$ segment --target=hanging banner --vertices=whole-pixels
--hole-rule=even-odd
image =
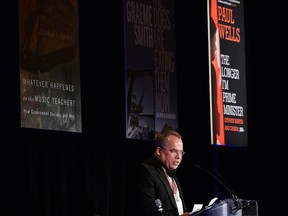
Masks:
[[[148,0],[126,0],[124,3],[125,33],[124,37],[125,43],[125,57],[126,85],[126,137],[133,139],[154,139],[156,133],[167,127],[177,129],[178,127],[177,92],[177,82],[175,44],[174,1]]]
[[[76,132],[82,132],[80,81],[79,46],[78,13],[78,4],[77,0],[54,1],[50,0],[18,0],[19,16],[19,45],[20,85],[21,123],[21,127],[28,128],[54,130]]]
[[[248,139],[246,101],[246,71],[245,56],[244,9],[243,0],[236,1],[234,0],[208,0],[208,5],[209,53],[210,96],[211,136],[211,144],[216,145],[248,146]]]

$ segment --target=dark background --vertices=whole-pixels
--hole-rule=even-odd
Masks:
[[[80,57],[83,133],[76,133],[20,128],[20,105],[18,39],[18,21],[17,0],[3,3],[1,15],[1,109],[1,182],[2,210],[8,215],[67,216],[128,215],[133,194],[130,193],[131,181],[131,173],[135,165],[151,155],[153,143],[136,140],[125,140],[125,91],[122,1],[79,2]],[[285,195],[285,147],[284,132],[286,128],[285,85],[285,40],[283,14],[279,5],[261,5],[251,1],[245,1],[245,26],[248,128],[248,148],[239,148],[215,147],[210,146],[207,23],[207,1],[176,1],[175,5],[176,15],[176,46],[178,85],[179,130],[183,137],[185,148],[187,152],[177,173],[185,193],[185,200],[190,209],[194,203],[206,203],[216,195],[224,198],[229,195],[225,189],[205,173],[193,168],[193,164],[197,163],[206,168],[215,167],[235,191],[239,198],[257,200],[260,216],[270,216],[283,211],[280,195]],[[276,22],[279,28],[275,27]]]

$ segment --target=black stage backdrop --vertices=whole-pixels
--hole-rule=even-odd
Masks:
[[[82,133],[77,133],[20,128],[20,103],[18,41],[18,21],[17,1],[7,1],[2,4],[1,23],[1,123],[1,183],[2,209],[7,215],[54,216],[58,215],[65,216],[103,216],[128,216],[132,197],[130,190],[132,170],[137,164],[152,154],[152,143],[139,140],[125,140],[125,89],[122,2],[117,0],[112,3],[107,1],[95,2],[79,2],[80,71],[81,75],[82,119]],[[259,216],[276,215],[277,208],[272,204],[279,204],[278,192],[282,190],[282,164],[285,160],[280,154],[285,146],[279,125],[284,109],[279,107],[284,98],[280,96],[283,91],[278,74],[284,72],[283,65],[276,54],[275,48],[283,48],[275,43],[282,40],[276,37],[267,23],[271,17],[266,14],[268,10],[261,10],[250,1],[245,2],[245,17],[247,84],[247,105],[249,129],[248,148],[225,148],[211,147],[210,142],[207,28],[207,12],[206,1],[194,1],[187,4],[182,1],[176,2],[176,41],[178,85],[179,130],[183,136],[187,153],[177,174],[182,183],[188,208],[192,208],[193,203],[207,203],[216,193],[221,197],[227,196],[227,191],[205,174],[197,172],[192,168],[194,163],[210,168],[216,167],[242,199],[252,199],[259,202]]]

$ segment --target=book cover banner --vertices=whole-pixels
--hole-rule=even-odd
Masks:
[[[177,89],[175,41],[174,1],[150,0],[126,0],[124,3],[124,18],[125,28],[124,32],[125,48],[126,96],[126,138],[137,139],[154,139],[156,133],[167,127],[178,129],[177,99]]]
[[[208,37],[210,55],[209,60],[210,89],[211,143],[217,145],[244,146],[248,146],[248,141],[246,97],[246,71],[245,56],[244,9],[243,0],[236,1],[228,0],[208,0],[208,15],[209,39]]]
[[[81,107],[80,82],[78,20],[78,4],[77,0],[54,1],[55,0],[18,0],[19,26],[19,47],[20,93],[21,115],[21,127],[28,128],[54,130],[76,132],[82,132]]]

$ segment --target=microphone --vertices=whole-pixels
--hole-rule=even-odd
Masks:
[[[238,210],[242,209],[242,205],[240,200],[238,198],[236,194],[230,185],[225,180],[216,169],[214,169],[219,176],[220,176],[222,180],[221,180],[214,175],[213,173],[208,170],[201,167],[197,164],[195,164],[194,167],[195,167],[202,170],[203,171],[207,173],[211,176],[225,188],[229,193],[232,199],[235,201],[237,209]]]
[[[156,207],[158,214],[159,215],[163,215],[163,212],[162,203],[160,199],[156,199],[155,202]]]

